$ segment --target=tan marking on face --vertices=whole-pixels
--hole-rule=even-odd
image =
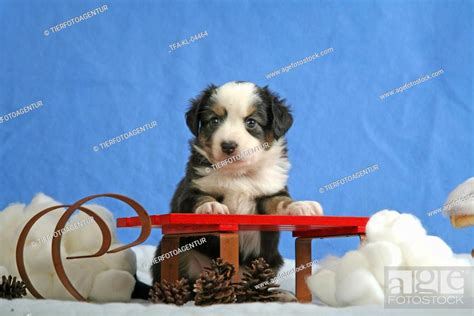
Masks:
[[[210,150],[211,145],[212,145],[210,140],[206,139],[205,135],[201,134],[199,134],[198,137],[198,142],[201,147],[207,152],[209,150]]]
[[[214,158],[212,155],[212,138],[208,139],[202,134],[199,134],[197,138],[197,142],[199,145],[200,149],[201,149],[206,153],[205,157],[212,163],[214,163]]]
[[[269,148],[265,148],[265,150],[269,150],[267,149],[271,148],[271,143],[272,145],[275,139],[273,132],[270,131],[270,132],[265,133],[265,138],[264,136],[265,142],[269,144]]]
[[[245,117],[248,117],[255,113],[257,110],[256,106],[255,104],[251,104],[247,109],[247,114],[246,112]]]
[[[212,146],[212,155],[215,159],[220,161],[225,159],[229,156],[221,150],[221,143],[233,141],[237,144],[235,155],[260,145],[260,141],[249,133],[246,129],[245,122],[245,118],[256,110],[255,105],[260,99],[256,86],[252,83],[240,83],[230,82],[218,88],[213,98],[213,101],[225,108],[226,117],[213,135]],[[249,163],[258,159],[258,153],[240,161],[241,164]]]
[[[214,104],[211,108],[213,112],[217,115],[221,117],[224,117],[226,115],[226,111],[224,107],[222,105],[218,104]]]

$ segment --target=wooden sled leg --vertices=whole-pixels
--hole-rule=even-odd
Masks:
[[[312,266],[309,267],[296,272],[296,285],[295,283],[296,291],[296,296],[299,302],[304,303],[308,303],[312,301],[312,295],[306,283],[306,278],[312,275]],[[296,256],[295,265],[296,265],[295,269],[302,265],[307,266],[305,265],[312,262],[311,244],[312,238],[296,238],[295,244]]]

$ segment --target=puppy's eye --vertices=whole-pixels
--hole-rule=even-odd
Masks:
[[[252,129],[256,127],[257,123],[254,119],[250,118],[246,120],[245,123],[247,127],[247,128]]]
[[[211,119],[209,122],[210,126],[215,127],[217,127],[219,125],[220,121],[220,119],[216,117],[212,118]]]

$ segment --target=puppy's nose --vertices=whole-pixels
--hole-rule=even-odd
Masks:
[[[228,155],[232,154],[234,152],[238,145],[236,142],[232,141],[225,141],[227,142],[222,142],[221,145],[222,151]]]

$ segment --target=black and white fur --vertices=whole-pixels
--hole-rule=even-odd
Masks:
[[[322,209],[319,203],[311,201],[292,202],[287,189],[287,183],[290,166],[284,136],[293,123],[293,119],[289,109],[284,100],[280,98],[266,87],[261,87],[249,82],[230,82],[218,87],[210,84],[198,97],[191,100],[191,105],[186,114],[186,124],[195,137],[191,142],[191,155],[187,165],[186,174],[179,184],[171,202],[171,213],[227,214],[271,214],[294,215],[322,215]],[[244,266],[257,257],[263,257],[276,272],[284,263],[278,250],[279,232],[239,232],[240,250],[240,265]],[[207,242],[201,246],[180,255],[180,277],[186,277],[192,281],[198,278],[204,267],[209,265],[211,259],[219,257],[219,244],[217,238],[212,236],[206,236]],[[245,158],[220,168],[212,168],[212,165],[267,142],[269,146],[252,154]],[[154,264],[152,268],[153,282],[160,281],[160,264]],[[182,238],[181,244],[185,245],[200,237]],[[160,245],[156,252],[156,256],[161,255]]]

